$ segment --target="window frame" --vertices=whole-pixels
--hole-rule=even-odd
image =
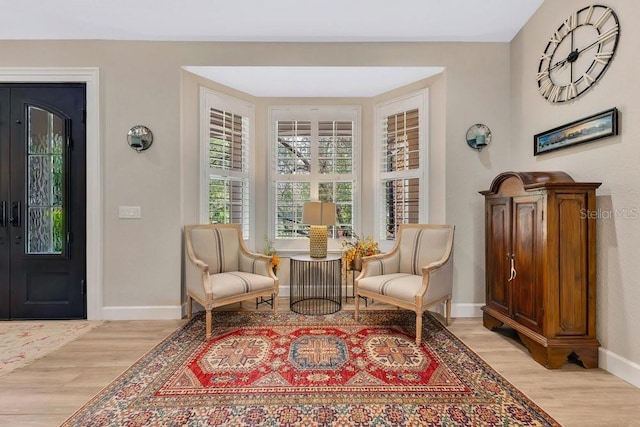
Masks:
[[[248,224],[241,224],[244,239],[248,247],[254,247],[256,242],[255,233],[256,228],[255,219],[255,204],[253,196],[255,192],[255,105],[245,100],[238,98],[201,86],[200,91],[200,135],[199,200],[199,222],[204,223],[209,223],[209,190],[210,180],[209,151],[210,147],[209,137],[210,133],[209,110],[213,108],[239,115],[248,118],[248,125],[246,146],[247,160],[246,158],[247,171],[240,172],[230,170],[223,174],[218,174],[222,177],[246,179],[249,198],[247,206],[248,212]]]
[[[387,239],[384,234],[386,229],[385,216],[386,203],[383,183],[392,179],[404,179],[419,178],[419,212],[418,217],[420,223],[428,223],[429,199],[429,184],[427,180],[429,165],[429,115],[428,106],[429,96],[428,88],[403,95],[389,100],[374,104],[374,141],[376,141],[376,148],[374,152],[376,192],[374,199],[378,205],[374,211],[374,239],[378,241],[382,251],[390,250],[396,239]],[[392,115],[412,110],[418,108],[419,132],[419,168],[414,170],[408,170],[388,172],[382,172],[382,165],[383,157],[382,150],[385,143],[384,138],[383,120]]]
[[[269,160],[268,169],[268,199],[269,211],[267,217],[267,234],[274,243],[274,247],[281,253],[297,253],[309,251],[309,246],[307,237],[293,238],[276,238],[276,183],[284,181],[294,182],[307,181],[319,183],[324,181],[333,183],[342,182],[353,182],[353,210],[352,214],[354,231],[358,231],[361,223],[360,215],[361,197],[361,159],[362,108],[358,105],[272,105],[268,107],[268,156]],[[313,166],[311,173],[307,175],[300,175],[300,180],[277,174],[277,158],[276,121],[294,120],[296,121],[309,120],[317,122],[331,120],[353,120],[352,174],[331,174],[334,179],[322,179],[322,175]],[[339,253],[342,248],[341,243],[343,239],[333,239],[329,238],[328,252]],[[319,136],[312,133],[312,144],[311,148],[312,158],[318,159],[318,147],[314,140]],[[312,184],[310,200],[318,200],[318,186],[314,189]],[[344,178],[353,177],[352,181]]]

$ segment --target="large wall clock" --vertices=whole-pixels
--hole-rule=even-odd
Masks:
[[[601,78],[614,57],[620,36],[620,28],[617,16],[611,8],[600,5],[592,5],[581,9],[567,17],[551,37],[543,53],[539,63],[537,78],[539,93],[551,103],[560,103],[570,101],[583,94]]]

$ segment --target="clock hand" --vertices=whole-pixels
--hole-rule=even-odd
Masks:
[[[597,40],[589,45],[581,49],[580,50],[576,49],[569,54],[566,58],[558,62],[549,68],[549,72],[563,65],[568,62],[571,63],[575,62],[578,58],[580,54],[589,49],[600,43],[601,41]]]
[[[559,61],[553,65],[549,67],[548,71],[550,72],[551,71],[563,65],[567,62],[574,62],[570,60],[571,56],[571,55],[576,54],[576,58],[577,56],[577,48],[575,51],[571,52],[571,53],[568,57],[564,59]]]
[[[600,43],[600,42],[601,41],[597,40],[595,41],[589,45],[582,49],[577,52],[578,54],[578,55],[583,52],[587,50]]]

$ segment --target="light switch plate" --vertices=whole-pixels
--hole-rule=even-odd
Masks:
[[[141,217],[141,207],[139,206],[119,206],[119,218],[128,219],[140,219]]]

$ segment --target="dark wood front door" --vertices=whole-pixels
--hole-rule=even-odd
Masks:
[[[85,84],[0,84],[0,319],[63,319],[86,318],[85,278],[86,274],[86,239],[85,104]]]

